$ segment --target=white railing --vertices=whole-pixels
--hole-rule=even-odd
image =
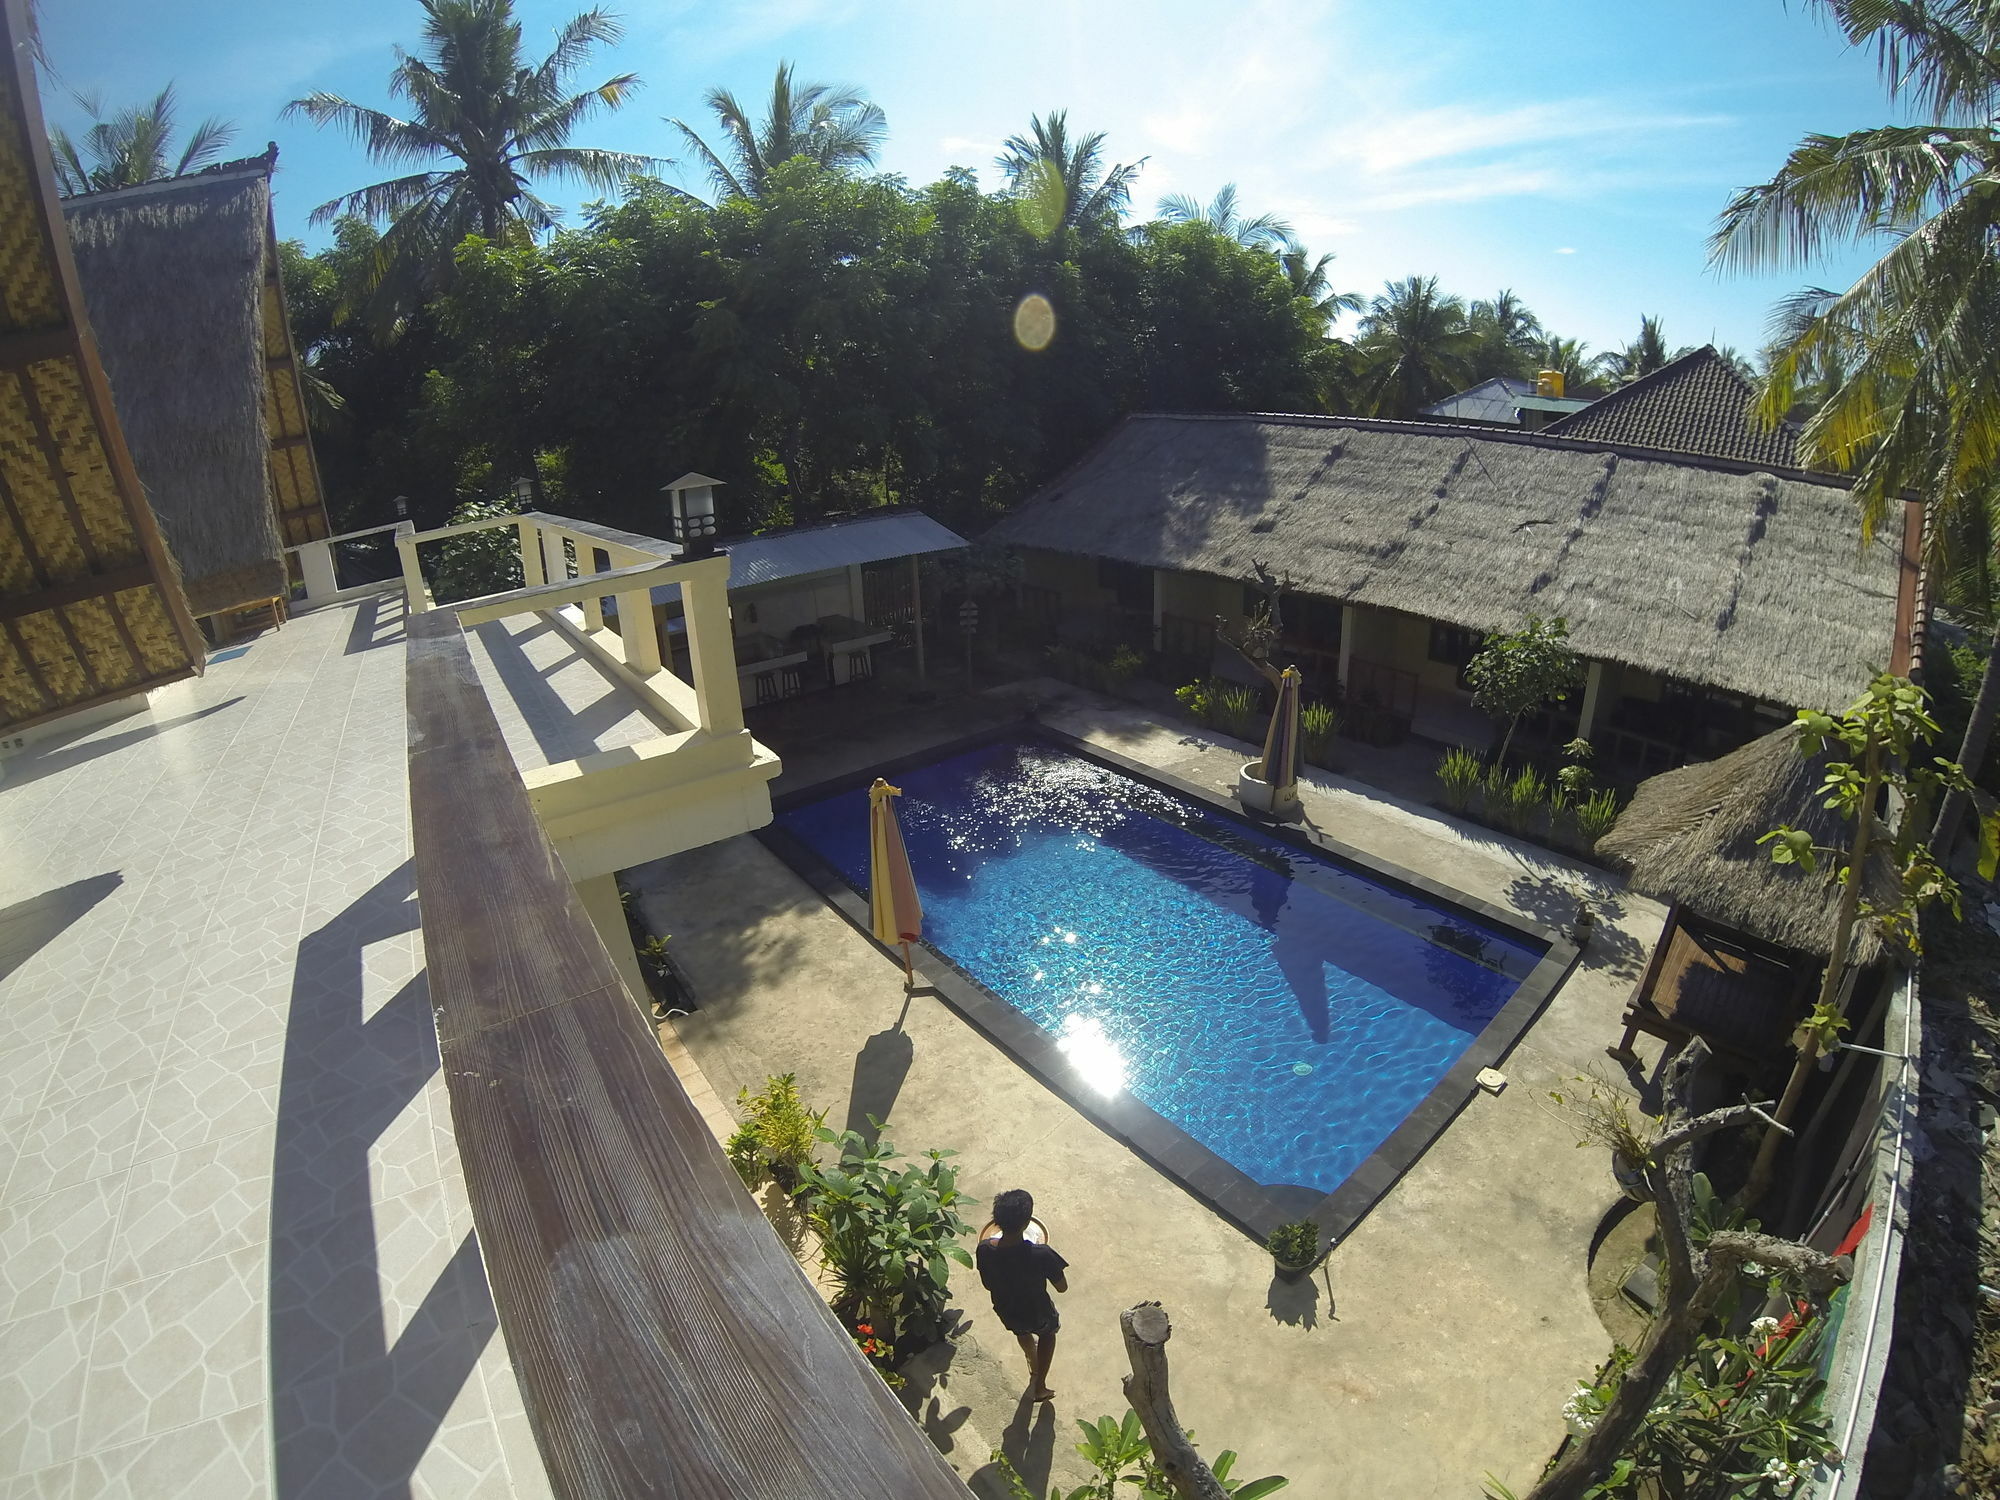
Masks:
[[[413,524],[406,520],[312,540],[282,549],[297,558],[304,589],[304,604],[310,606],[338,602],[365,594],[379,592],[393,585],[387,581],[376,581],[344,588],[339,582],[337,560],[333,549],[336,544],[386,533],[414,533]]]

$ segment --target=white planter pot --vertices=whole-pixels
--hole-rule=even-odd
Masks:
[[[1282,799],[1277,794],[1278,790],[1260,778],[1264,763],[1260,760],[1243,765],[1239,772],[1236,793],[1241,804],[1247,809],[1269,815],[1285,821],[1294,821],[1302,816],[1302,809],[1295,786],[1286,789]]]

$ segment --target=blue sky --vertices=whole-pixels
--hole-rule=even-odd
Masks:
[[[1758,346],[1773,299],[1807,281],[1844,285],[1865,262],[1858,252],[1809,272],[1726,277],[1706,269],[1705,236],[1731,189],[1767,177],[1802,133],[1842,131],[1891,118],[1871,56],[1851,51],[1800,0],[1674,0],[1670,4],[1376,0],[1372,3],[1091,3],[979,6],[935,0],[626,0],[626,39],[586,67],[583,82],[635,70],[646,86],[623,112],[590,125],[577,142],[672,156],[678,144],[663,115],[699,120],[708,86],[759,98],[780,58],[795,61],[802,77],[858,85],[886,110],[891,134],[879,165],[921,183],[953,164],[977,167],[991,187],[996,149],[1034,113],[1067,106],[1074,125],[1107,131],[1113,160],[1148,158],[1134,202],[1146,214],[1165,192],[1208,195],[1233,180],[1250,211],[1279,211],[1315,252],[1334,251],[1336,285],[1374,293],[1388,278],[1423,272],[1470,299],[1512,286],[1551,327],[1600,349],[1631,337],[1642,312],[1662,315],[1670,343]],[[349,140],[277,115],[287,99],[320,88],[384,108],[394,43],[417,44],[419,8],[410,0],[57,0],[43,6],[46,43],[64,84],[123,105],[176,81],[187,123],[213,112],[240,123],[232,155],[280,143],[279,233],[323,240],[305,221],[315,204],[381,176]],[[516,0],[535,56],[580,0]],[[52,89],[51,116],[75,124],[79,112]]]

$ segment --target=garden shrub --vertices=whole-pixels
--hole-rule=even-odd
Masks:
[[[766,1180],[774,1177],[787,1192],[793,1189],[812,1159],[817,1139],[822,1137],[826,1110],[810,1111],[798,1093],[794,1074],[768,1076],[764,1089],[753,1095],[747,1087],[740,1090],[737,1103],[747,1117],[724,1148],[747,1186],[753,1192]]]
[[[1485,770],[1477,756],[1463,747],[1453,747],[1438,762],[1436,774],[1445,803],[1451,812],[1462,815],[1468,811],[1473,797],[1485,778]]]
[[[1301,712],[1301,748],[1304,759],[1316,765],[1329,766],[1334,742],[1340,728],[1340,715],[1332,706],[1319,700],[1304,706]]]

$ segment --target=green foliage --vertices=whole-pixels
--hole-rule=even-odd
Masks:
[[[768,1076],[764,1088],[753,1095],[747,1087],[739,1090],[737,1102],[747,1119],[731,1139],[729,1148],[732,1162],[738,1162],[739,1173],[753,1190],[766,1178],[775,1176],[783,1187],[792,1188],[812,1161],[817,1140],[822,1139],[826,1110],[810,1111],[800,1096],[793,1073]],[[755,1171],[738,1161],[739,1150],[747,1163],[754,1153]]]
[[[1207,682],[1197,682],[1183,685],[1175,690],[1174,696],[1184,711],[1199,724],[1207,726],[1213,722],[1216,708],[1213,685]]]
[[[1518,631],[1492,633],[1465,669],[1466,680],[1472,689],[1474,705],[1507,725],[1498,758],[1503,760],[1518,720],[1525,714],[1550,702],[1561,702],[1581,681],[1583,664],[1567,644],[1567,622],[1561,618],[1546,619],[1532,615]]]
[[[1265,1247],[1278,1262],[1290,1266],[1300,1266],[1308,1264],[1317,1256],[1319,1247],[1319,1228],[1309,1221],[1296,1221],[1281,1225],[1266,1238]]]
[[[1328,765],[1341,722],[1339,712],[1330,705],[1319,700],[1304,705],[1301,711],[1301,748],[1306,761],[1323,766]]]
[[[1548,799],[1549,791],[1548,783],[1535,766],[1525,765],[1506,781],[1496,810],[1504,826],[1516,835],[1526,835],[1533,823],[1536,815]]]
[[[821,1241],[827,1264],[839,1286],[838,1306],[857,1315],[893,1318],[900,1331],[936,1332],[946,1305],[950,1261],[971,1266],[971,1257],[955,1242],[973,1229],[956,1211],[961,1198],[948,1151],[928,1150],[924,1165],[904,1164],[886,1137],[871,1144],[856,1132],[837,1133],[820,1127],[816,1138],[839,1147],[838,1163],[823,1168],[808,1161],[800,1165],[800,1200]]]
[[[1116,685],[1128,680],[1144,667],[1144,658],[1128,645],[1121,644],[1113,650],[1106,665],[1110,679]]]
[[[749,1192],[756,1193],[770,1177],[770,1163],[765,1154],[759,1128],[755,1121],[745,1121],[738,1126],[725,1144],[725,1154]]]
[[[1593,794],[1577,807],[1575,815],[1579,835],[1587,845],[1592,846],[1612,829],[1622,809],[1616,794],[1611,788],[1604,788]]]
[[[427,580],[436,602],[440,604],[521,588],[523,583],[517,532],[512,526],[498,526],[442,539],[426,545],[432,554],[426,566]],[[464,503],[451,512],[446,523],[453,525],[515,514],[517,506],[476,500]]]
[[[1485,783],[1486,771],[1478,756],[1463,747],[1453,747],[1441,757],[1435,773],[1447,806],[1453,813],[1463,815],[1469,808],[1473,795]]]
[[[1129,1409],[1121,1420],[1107,1415],[1094,1422],[1077,1419],[1083,1438],[1075,1449],[1096,1472],[1095,1478],[1066,1492],[1058,1486],[1051,1488],[1048,1500],[1176,1500],[1177,1492],[1161,1467],[1153,1461],[1151,1446],[1137,1414]],[[1284,1476],[1268,1476],[1249,1482],[1232,1477],[1238,1457],[1233,1450],[1224,1450],[1209,1467],[1225,1493],[1237,1500],[1260,1500],[1289,1486]],[[996,1449],[991,1456],[1008,1485],[1012,1500],[1036,1500],[1034,1494],[1003,1453]],[[1194,1434],[1185,1433],[1192,1445]]]
[[[1222,689],[1215,699],[1214,712],[1214,724],[1224,733],[1238,739],[1249,739],[1255,730],[1260,707],[1257,695],[1253,689],[1243,685],[1231,685]]]
[[[1926,905],[1941,901],[1956,917],[1959,913],[1959,887],[1921,840],[1929,825],[1928,812],[1938,794],[1969,785],[1959,765],[1919,753],[1938,732],[1924,690],[1905,679],[1881,673],[1855,703],[1839,716],[1803,709],[1798,715],[1800,752],[1812,756],[1844,750],[1849,758],[1828,761],[1817,795],[1846,822],[1858,826],[1863,810],[1876,808],[1886,788],[1901,811],[1896,827],[1872,832],[1867,858],[1880,849],[1897,877],[1894,893],[1882,898],[1862,890],[1855,912],[1860,919],[1873,921],[1887,938],[1920,952],[1919,918]],[[1795,865],[1810,875],[1826,860],[1843,886],[1854,878],[1852,849],[1818,845],[1807,830],[1783,824],[1760,837],[1774,863]]]

